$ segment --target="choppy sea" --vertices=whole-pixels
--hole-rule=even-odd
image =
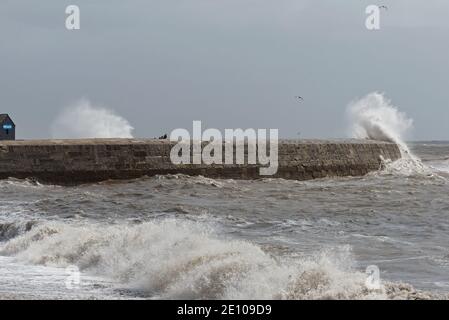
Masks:
[[[441,142],[411,143],[411,150],[419,159],[419,165],[406,159],[387,164],[384,169],[362,177],[330,178],[308,181],[268,179],[250,181],[220,180],[180,175],[158,176],[125,181],[113,181],[69,187],[40,184],[32,181],[11,179],[0,181],[0,298],[53,299],[338,299],[386,299],[449,298],[449,143]],[[374,267],[379,273],[375,276],[366,273]],[[378,286],[368,286],[366,281],[374,281]]]

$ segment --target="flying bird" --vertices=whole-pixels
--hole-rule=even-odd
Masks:
[[[304,99],[300,96],[295,96],[295,97],[297,100],[304,101]]]
[[[388,7],[384,5],[380,6],[379,5],[379,9],[383,9],[382,8],[386,10],[388,10]]]

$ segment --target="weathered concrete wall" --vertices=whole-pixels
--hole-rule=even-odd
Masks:
[[[86,139],[82,140],[51,140],[5,141],[0,142],[0,180],[11,177],[20,178],[35,178],[44,182],[63,184],[73,184],[100,181],[110,179],[128,179],[148,175],[182,173],[192,175],[203,175],[209,177],[244,179],[260,178],[258,165],[173,165],[170,160],[170,151],[174,143],[167,140],[115,139]],[[380,156],[393,160],[400,158],[400,152],[397,145],[378,141],[344,140],[287,140],[279,142],[279,169],[275,177],[303,180],[332,176],[359,176],[374,170],[378,170],[381,164]]]

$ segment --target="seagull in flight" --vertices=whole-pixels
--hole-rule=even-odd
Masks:
[[[384,5],[380,6],[379,5],[379,9],[383,9],[382,8],[388,11],[388,7]]]
[[[300,96],[295,96],[295,97],[297,100],[304,101],[304,99]]]

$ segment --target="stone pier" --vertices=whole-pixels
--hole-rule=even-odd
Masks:
[[[260,165],[246,164],[207,165],[173,164],[170,160],[170,150],[176,144],[168,140],[146,139],[81,139],[79,140],[34,140],[0,141],[0,179],[15,178],[32,178],[42,182],[68,185],[82,183],[97,182],[110,179],[130,179],[145,176],[180,173],[190,175],[201,175],[214,178],[253,179],[262,178],[259,173]],[[302,180],[339,176],[362,176],[381,167],[381,158],[395,160],[401,157],[400,150],[396,144],[378,141],[364,140],[279,140],[279,167],[277,173],[269,177]]]

